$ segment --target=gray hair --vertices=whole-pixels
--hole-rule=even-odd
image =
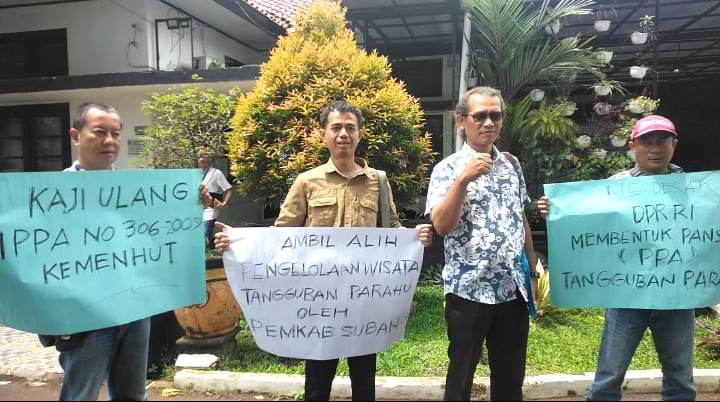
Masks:
[[[468,106],[469,98],[473,95],[478,95],[497,98],[500,103],[501,111],[504,117],[506,108],[505,107],[505,102],[499,89],[486,86],[479,86],[471,89],[466,92],[458,103],[455,112],[459,115],[466,117],[468,114]],[[465,130],[461,128],[460,131],[461,138],[465,141],[466,137]]]
[[[470,97],[475,94],[483,96],[494,97],[498,98],[500,102],[501,107],[501,111],[504,115],[505,111],[505,102],[502,96],[501,91],[495,88],[484,86],[479,86],[471,89],[467,91],[457,105],[456,109],[456,113],[461,115],[466,116],[468,112],[468,102]]]
[[[96,102],[84,102],[78,107],[75,115],[73,120],[72,127],[77,130],[82,130],[86,123],[87,114],[90,109],[98,109],[106,113],[110,113],[119,115],[116,109],[112,106],[104,103]]]

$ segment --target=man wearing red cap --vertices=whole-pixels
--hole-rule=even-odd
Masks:
[[[587,400],[620,400],[622,396],[621,389],[628,366],[647,328],[650,328],[663,373],[662,392],[662,400],[695,400],[696,388],[693,379],[694,332],[695,322],[694,309],[664,310],[617,308],[607,308],[605,316],[605,324],[598,356],[598,362],[594,380],[588,392]],[[666,118],[658,115],[649,115],[637,121],[633,128],[629,145],[635,156],[636,165],[631,169],[618,173],[610,178],[621,178],[663,174],[680,173],[684,170],[671,162],[677,142],[677,132],[672,122]],[[541,216],[547,217],[550,202],[546,196],[537,200]]]

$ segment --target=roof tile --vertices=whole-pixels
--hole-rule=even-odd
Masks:
[[[271,20],[280,26],[286,29],[294,25],[294,19],[297,9],[301,6],[310,5],[314,0],[243,0],[248,4],[266,16]]]

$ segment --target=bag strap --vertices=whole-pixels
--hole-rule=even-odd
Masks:
[[[519,169],[518,163],[517,159],[510,153],[508,152],[503,152],[504,157],[510,161],[516,171]]]
[[[381,226],[386,228],[390,227],[389,207],[388,198],[387,183],[388,181],[386,172],[382,170],[377,170],[378,175],[379,195],[380,216]]]

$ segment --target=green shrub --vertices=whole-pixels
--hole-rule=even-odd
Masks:
[[[400,205],[413,201],[425,189],[425,177],[433,158],[430,135],[421,133],[423,117],[418,101],[407,93],[404,84],[392,78],[389,62],[385,57],[359,49],[350,30],[345,27],[345,11],[335,1],[323,0],[298,12],[295,29],[280,39],[268,62],[261,67],[261,75],[254,91],[240,97],[233,120],[228,142],[232,173],[238,178],[239,192],[275,206],[281,202],[294,178],[300,173],[323,163],[328,159],[328,154],[317,132],[317,119],[322,108],[334,100],[343,99],[359,107],[365,119],[363,126],[364,137],[358,148],[358,156],[368,159],[371,166],[387,171],[396,199]]]
[[[196,84],[192,84],[170,89],[165,92],[152,94],[150,98],[142,103],[142,111],[152,119],[145,132],[143,148],[137,165],[168,168],[183,167],[195,167],[197,153],[203,152],[211,156],[220,156],[225,153],[224,144],[225,133],[229,127],[229,122],[236,100],[233,90],[230,95],[218,93],[211,89],[202,89]],[[199,76],[194,76],[193,80],[201,80]]]

